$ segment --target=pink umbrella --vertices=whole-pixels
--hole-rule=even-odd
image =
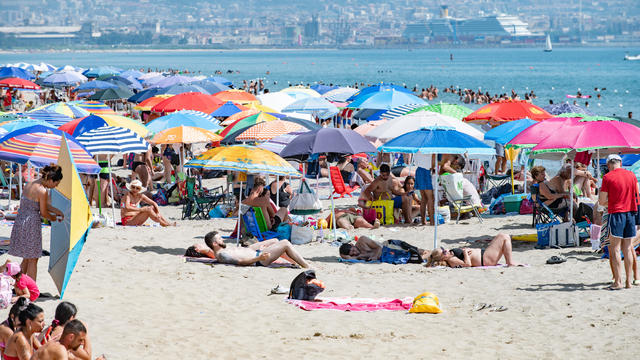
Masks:
[[[514,147],[515,148],[531,148],[535,146],[552,134],[556,133],[564,124],[577,123],[581,118],[552,118],[547,120],[544,120],[529,127],[516,136],[504,146],[508,148]]]
[[[550,152],[556,152],[583,151],[600,149],[606,153],[616,153],[624,149],[640,149],[640,128],[634,125],[618,121],[579,121],[577,122],[566,122],[558,130],[551,133],[536,146],[532,149],[535,154]]]
[[[376,127],[387,122],[386,120],[380,120],[376,121],[371,121],[365,124],[361,125],[354,129],[359,134],[364,136],[367,133],[372,130]]]

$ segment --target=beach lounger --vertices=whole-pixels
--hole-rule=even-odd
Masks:
[[[357,185],[353,187],[345,185],[342,176],[338,167],[329,167],[330,173],[330,178],[332,183],[333,189],[331,196],[334,196],[334,194],[340,195],[339,198],[343,198],[346,194],[352,197],[351,193],[359,188]]]
[[[279,233],[270,231],[261,232],[258,221],[256,218],[255,210],[252,208],[242,215],[243,223],[246,230],[255,237],[258,241],[262,241],[278,237]]]
[[[537,224],[542,223],[540,224],[550,223],[554,221],[563,222],[563,219],[559,215],[564,209],[552,209],[542,202],[539,197],[539,184],[531,184],[530,189],[533,206],[533,212],[532,227],[536,227]]]
[[[456,222],[458,224],[461,214],[473,212],[481,224],[483,221],[477,206],[473,205],[470,195],[466,196],[463,195],[462,182],[456,180],[454,174],[449,174],[440,176],[440,181],[444,191],[444,193],[451,206],[457,214]]]

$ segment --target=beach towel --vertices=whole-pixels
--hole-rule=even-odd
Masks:
[[[200,258],[196,257],[190,257],[182,256],[185,262],[202,263],[212,265],[219,265],[240,266],[238,265],[228,264],[224,264],[220,263],[215,259],[204,257]],[[287,262],[275,262],[266,267],[271,268],[299,268],[295,265]]]
[[[410,309],[413,303],[413,297],[406,297],[401,299],[395,298],[378,298],[380,299],[364,298],[334,297],[329,297],[325,298],[317,298],[316,301],[312,301],[285,299],[286,302],[306,311],[319,310],[355,311],[406,311]]]
[[[509,267],[505,264],[498,264],[496,265],[490,266],[486,266],[466,267],[460,267],[463,269],[496,269]],[[446,269],[451,267],[445,266],[437,266],[435,267],[431,267],[429,268],[442,269]],[[523,264],[520,266],[516,266],[519,267],[530,267],[530,265],[528,264]]]
[[[354,259],[346,259],[339,257],[338,260],[339,262],[348,263],[364,263],[373,264],[380,263],[382,262],[378,260],[370,261]]]

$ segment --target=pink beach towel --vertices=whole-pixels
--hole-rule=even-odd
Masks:
[[[384,298],[379,299],[359,298],[350,298],[342,297],[340,298],[318,298],[317,301],[310,301],[289,299],[285,299],[286,302],[295,305],[301,309],[309,311],[314,310],[327,310],[350,311],[405,311],[411,308],[414,298],[408,297],[400,299]]]

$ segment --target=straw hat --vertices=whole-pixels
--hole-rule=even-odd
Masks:
[[[140,188],[140,192],[145,192],[146,190],[146,188],[142,186],[142,184],[140,180],[136,179],[135,181],[134,179],[131,183],[126,185],[127,188],[130,192],[132,186],[138,187]]]

